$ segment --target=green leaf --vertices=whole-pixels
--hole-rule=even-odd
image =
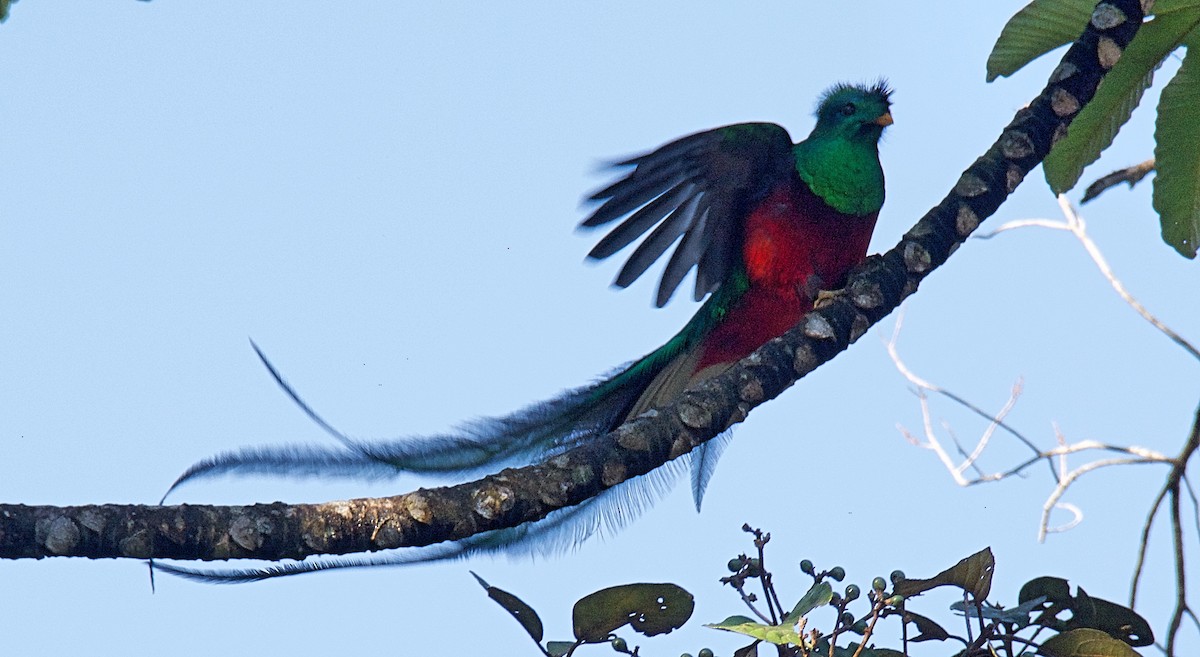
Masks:
[[[918,642],[934,640],[939,641],[944,641],[950,637],[949,633],[937,623],[931,619],[906,609],[902,613],[902,621],[906,623],[911,623],[916,626],[918,633],[914,636],[912,636],[908,639],[913,642]]]
[[[1176,11],[1183,11],[1191,9],[1200,8],[1200,0],[1157,0],[1154,5],[1151,13],[1155,15],[1161,15]]]
[[[1106,633],[1098,630],[1084,628],[1072,630],[1051,637],[1042,644],[1039,653],[1051,657],[1139,657],[1138,653],[1125,643],[1113,638]]]
[[[576,644],[575,642],[555,641],[548,641],[546,644],[546,651],[553,657],[561,657],[569,652]]]
[[[1050,603],[1058,603],[1069,602],[1071,598],[1068,580],[1051,576],[1043,576],[1031,580],[1024,584],[1018,593],[1018,602],[1023,603],[1039,598],[1043,598]]]
[[[987,60],[987,81],[991,82],[1001,76],[1009,76],[1033,60],[1048,52],[1073,41],[1082,33],[1096,4],[1095,0],[1034,0],[1015,14],[1004,27]]]
[[[1155,133],[1155,154],[1157,170],[1153,194],[1153,206],[1160,216],[1163,240],[1186,258],[1195,258],[1200,241],[1200,56],[1190,47],[1179,71],[1163,90],[1160,98]]]
[[[793,624],[816,608],[829,604],[832,598],[833,590],[829,583],[823,581],[814,584],[798,602],[793,609],[783,620],[783,624]]]
[[[1110,144],[1138,105],[1144,92],[1152,83],[1154,73],[1164,60],[1200,22],[1200,8],[1163,14],[1144,24],[1135,38],[1100,84],[1094,97],[1072,122],[1065,138],[1057,142],[1043,163],[1044,176],[1055,194],[1063,193],[1076,185],[1085,167],[1093,163]]]
[[[738,633],[777,645],[802,645],[803,638],[795,630],[795,624],[769,625],[763,624],[744,616],[732,616],[719,623],[704,625],[708,627]]]
[[[1090,596],[1079,586],[1073,609],[1073,616],[1066,626],[1072,629],[1081,628],[1096,629],[1104,632],[1115,638],[1133,646],[1148,646],[1154,643],[1153,633],[1148,623],[1141,616],[1131,609],[1119,604]]]
[[[479,576],[475,572],[470,572],[487,592],[488,596],[510,613],[522,626],[535,642],[540,644],[543,638],[543,625],[537,613],[528,605],[514,595],[503,590],[489,585]]]
[[[1133,610],[1113,602],[1090,596],[1079,586],[1077,596],[1071,596],[1069,584],[1065,579],[1047,576],[1030,580],[1021,588],[1019,596],[1021,607],[1042,612],[1032,623],[1056,630],[1093,629],[1102,631],[1115,638],[1133,646],[1148,646],[1154,643],[1153,631],[1145,620]],[[1063,620],[1058,617],[1069,612],[1069,619]]]
[[[888,649],[864,647],[860,648],[860,644],[856,642],[851,642],[844,646],[840,645],[835,647],[833,651],[834,657],[878,657],[904,657],[903,653]],[[823,638],[811,654],[817,657],[827,657],[829,653],[829,642]]]
[[[647,636],[668,633],[681,626],[690,618],[694,608],[694,599],[690,593],[678,586],[670,583],[659,584],[639,583],[606,588],[584,597],[575,604],[573,611],[574,632],[577,639],[591,643],[605,641],[611,632],[629,623],[635,630]]]
[[[757,647],[760,643],[756,641],[748,645],[734,651],[733,657],[757,657]]]
[[[955,586],[971,593],[975,600],[982,601],[986,599],[989,593],[995,564],[990,548],[984,549],[960,561],[955,565],[928,579],[905,579],[895,583],[893,593],[907,598],[940,586]]]

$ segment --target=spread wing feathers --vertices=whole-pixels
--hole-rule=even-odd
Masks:
[[[154,570],[202,582],[235,584],[334,569],[409,565],[461,559],[479,555],[503,553],[511,557],[540,556],[565,552],[595,534],[613,535],[635,519],[669,490],[691,456],[686,455],[650,473],[625,482],[578,505],[557,510],[542,520],[512,528],[487,532],[458,541],[417,548],[403,548],[380,555],[359,557],[325,557],[258,568],[234,569],[203,569],[180,566],[156,560],[151,565]]]
[[[632,243],[656,226],[628,259],[614,283],[623,288],[631,284],[683,234],[683,239],[667,263],[656,296],[656,306],[663,307],[691,268],[698,267],[694,299],[698,300],[724,282],[740,251],[741,227],[747,212],[766,197],[774,187],[796,175],[791,139],[785,129],[772,123],[743,123],[694,134],[667,144],[654,151],[616,163],[615,167],[634,167],[624,177],[591,195],[588,199],[602,203],[580,225],[584,227],[596,227],[627,217],[595,245],[588,257],[605,259]]]
[[[480,474],[514,464],[527,464],[566,450],[618,426],[644,387],[669,360],[657,352],[595,383],[569,391],[553,399],[530,406],[508,416],[477,420],[461,427],[457,433],[435,436],[404,438],[387,441],[363,441],[351,437],[331,426],[300,397],[255,344],[254,348],[278,385],[311,419],[343,445],[330,447],[295,445],[245,448],[212,456],[191,466],[171,485],[163,499],[186,482],[224,475],[263,475],[297,477],[355,478],[369,480],[393,477],[405,472],[432,474]]]

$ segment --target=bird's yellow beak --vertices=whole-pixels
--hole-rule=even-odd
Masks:
[[[893,118],[889,111],[884,113],[875,120],[874,123],[882,127],[885,127],[893,124],[894,122]]]

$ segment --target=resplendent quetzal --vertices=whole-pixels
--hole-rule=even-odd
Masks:
[[[400,473],[475,473],[538,461],[609,432],[631,418],[670,401],[692,383],[715,376],[798,322],[812,307],[818,291],[841,288],[848,270],[863,260],[884,196],[884,177],[878,157],[878,142],[885,127],[891,124],[889,90],[882,81],[870,86],[838,84],[826,92],[818,105],[816,126],[808,138],[794,145],[785,129],[772,123],[739,123],[687,136],[614,166],[632,168],[620,179],[589,197],[600,204],[581,224],[591,228],[625,218],[590,251],[590,258],[606,259],[649,232],[623,266],[614,284],[626,288],[678,240],[658,287],[656,304],[663,307],[689,271],[696,267],[695,299],[710,295],[692,319],[668,343],[597,382],[500,418],[475,420],[452,434],[377,442],[358,441],[335,430],[313,413],[267,362],[277,380],[312,418],[341,441],[344,447],[324,448],[305,446],[243,449],[196,463],[172,485],[171,490],[189,480],[226,473],[370,477],[393,476]],[[693,452],[693,490],[697,504],[716,456],[707,454],[710,443]],[[520,537],[506,535],[484,538],[447,555],[499,546]],[[626,518],[632,510],[621,508],[613,513]]]

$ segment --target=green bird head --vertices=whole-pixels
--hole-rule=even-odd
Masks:
[[[837,84],[824,93],[816,110],[817,123],[809,137],[795,146],[796,169],[806,184],[830,206],[842,213],[861,216],[877,212],[882,206],[884,198],[883,172],[878,159],[878,143],[884,128],[893,122],[890,110],[890,90],[882,80],[872,85]]]
[[[890,111],[890,90],[882,79],[871,86],[837,84],[822,95],[816,111],[818,122],[810,138],[820,137],[841,139],[869,144],[876,144],[884,128],[893,123]]]

